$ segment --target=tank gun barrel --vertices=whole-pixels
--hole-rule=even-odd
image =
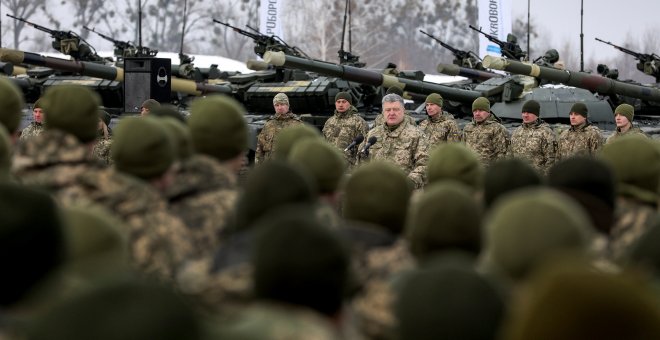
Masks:
[[[480,92],[454,88],[434,83],[396,77],[384,74],[378,72],[345,65],[339,65],[321,61],[308,59],[287,55],[282,52],[269,51],[264,54],[264,61],[272,65],[303,70],[316,73],[339,78],[350,81],[377,86],[389,87],[396,86],[406,91],[421,94],[439,93],[446,99],[470,103],[480,96]]]
[[[493,78],[499,78],[503,76],[496,73],[467,68],[452,64],[441,63],[437,65],[437,71],[440,73],[452,76],[460,76],[480,81],[484,81]]]
[[[491,56],[486,56],[483,61],[483,65],[488,68],[506,71],[514,74],[527,75],[537,78],[585,89],[602,94],[615,95],[621,95],[656,102],[660,101],[660,89],[626,83],[608,78],[583,72],[563,70],[497,57]]]
[[[124,82],[124,72],[123,68],[82,61],[75,61],[58,58],[44,56],[34,53],[2,48],[0,48],[0,62],[19,64],[24,64],[47,67],[57,70],[78,73],[87,76],[110,80],[120,82]],[[184,93],[197,96],[207,93],[222,93],[229,94],[233,92],[232,86],[222,85],[214,85],[202,83],[197,83],[193,81],[172,77],[171,87],[171,91]]]

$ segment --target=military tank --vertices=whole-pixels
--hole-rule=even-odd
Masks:
[[[489,56],[484,59],[484,65],[491,68],[505,71],[519,75],[525,75],[574,87],[574,90],[582,89],[602,99],[610,105],[609,110],[601,110],[611,112],[612,107],[621,103],[629,103],[636,107],[636,113],[643,115],[653,115],[657,116],[660,108],[660,89],[653,87],[644,86],[620,81],[606,77],[577,71],[562,70],[535,64],[526,63],[495,57]],[[594,112],[590,108],[590,113],[604,114],[598,111]]]

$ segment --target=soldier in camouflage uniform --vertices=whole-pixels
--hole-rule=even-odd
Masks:
[[[426,97],[425,105],[428,118],[420,123],[419,127],[427,136],[430,148],[440,143],[451,142],[460,142],[461,138],[461,133],[452,115],[442,110],[443,102],[442,96],[436,93],[433,93]]]
[[[144,183],[102,166],[91,153],[90,143],[94,142],[97,135],[99,98],[95,93],[81,86],[62,86],[50,87],[44,96],[43,106],[49,114],[45,119],[45,131],[39,136],[19,144],[15,151],[13,169],[18,180],[25,184],[47,189],[63,206],[99,204],[113,213],[129,227],[128,236],[133,264],[144,274],[154,275],[169,281],[180,265],[193,251],[185,235],[185,228],[181,222],[166,211],[167,206],[157,192]]]
[[[38,135],[43,131],[43,124],[44,112],[39,99],[33,104],[33,121],[26,127],[22,130],[19,139],[21,141],[23,141]]]
[[[340,92],[335,97],[335,105],[336,109],[333,116],[326,121],[322,130],[323,135],[328,142],[341,150],[345,150],[359,135],[366,136],[368,131],[368,126],[365,120],[357,114],[357,110],[352,104],[352,95],[348,92]],[[357,160],[357,148],[355,147],[348,150],[344,151],[344,155],[349,165],[355,165]]]
[[[380,161],[375,161],[358,167],[345,183],[343,210],[347,225],[339,230],[351,243],[353,254],[352,258],[357,278],[362,288],[351,304],[359,330],[367,337],[373,339],[391,338],[396,325],[392,309],[395,298],[394,282],[400,273],[413,267],[414,260],[409,250],[407,242],[402,236],[407,217],[412,188],[403,171],[391,163]]]
[[[111,119],[110,115],[104,110],[99,111],[98,136],[95,142],[93,150],[93,154],[106,165],[112,165],[112,159],[110,156],[110,151],[112,144],[112,132],[109,126]]]
[[[603,139],[599,129],[588,121],[588,107],[583,103],[579,102],[574,104],[571,109],[569,116],[571,127],[560,134],[558,144],[557,159],[565,159],[575,155],[587,155],[594,156],[597,151],[603,146]]]
[[[428,158],[428,143],[423,133],[415,126],[405,120],[403,99],[395,94],[388,94],[382,98],[384,123],[376,126],[369,132],[367,137],[359,147],[360,153],[359,157],[362,162],[369,160],[385,160],[393,163],[400,167],[408,176],[417,188],[423,187],[426,181],[425,177]],[[376,143],[372,145],[367,155],[363,150],[371,137],[376,137]]]
[[[647,136],[642,130],[637,127],[633,126],[634,111],[634,107],[628,104],[621,104],[614,110],[615,117],[616,129],[613,135],[609,136],[606,140],[606,144],[610,143],[620,136],[631,134],[641,134]]]
[[[557,146],[556,137],[550,126],[539,118],[540,112],[540,104],[534,100],[529,100],[522,106],[522,125],[515,130],[512,135],[510,151],[513,156],[519,158],[526,160],[535,167],[540,174],[545,174],[554,163],[555,159]]]
[[[275,115],[271,116],[264,125],[257,138],[257,147],[255,155],[255,163],[261,163],[270,158],[273,151],[275,141],[280,130],[288,126],[302,124],[301,119],[290,111],[288,97],[283,93],[278,93],[273,99],[273,103],[275,110]]]
[[[628,251],[631,245],[656,222],[658,198],[658,190],[660,182],[660,150],[656,141],[638,134],[619,138],[604,147],[600,157],[613,168],[617,182],[617,191],[618,195],[615,208],[615,220],[614,225],[610,231],[610,251],[613,260],[620,260]]]
[[[463,130],[463,140],[467,146],[478,154],[480,159],[484,166],[488,166],[497,159],[505,158],[509,142],[509,135],[506,129],[490,111],[490,104],[487,98],[479,97],[472,103],[473,118],[472,122],[466,125]]]
[[[210,96],[193,102],[187,127],[171,118],[166,118],[171,125],[181,127],[182,131],[177,129],[183,153],[179,152],[179,165],[173,182],[166,192],[171,212],[182,219],[187,226],[197,252],[202,256],[210,258],[221,244],[221,237],[229,217],[234,211],[234,207],[239,193],[237,175],[247,149],[248,133],[247,124],[244,117],[246,113],[241,104],[226,96]]]

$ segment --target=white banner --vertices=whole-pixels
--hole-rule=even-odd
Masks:
[[[259,31],[263,34],[270,36],[274,35],[279,37],[284,40],[282,28],[282,13],[281,9],[284,8],[284,4],[286,0],[261,0],[260,7],[260,24]]]
[[[483,32],[493,36],[502,41],[507,42],[507,36],[512,30],[512,9],[511,0],[478,0],[478,14],[479,26]],[[479,56],[483,58],[485,55],[501,56],[500,46],[488,40],[483,34],[479,34]]]

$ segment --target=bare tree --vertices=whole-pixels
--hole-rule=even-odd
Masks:
[[[9,13],[15,16],[28,20],[34,16],[40,8],[45,9],[46,0],[5,0],[4,3]],[[13,20],[9,22],[10,31],[13,32],[13,48],[19,49],[21,43],[30,40],[26,37],[22,37],[22,32],[26,24],[17,20]]]

